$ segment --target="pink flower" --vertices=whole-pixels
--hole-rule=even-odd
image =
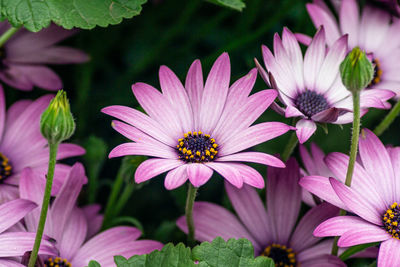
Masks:
[[[386,148],[376,136],[369,129],[364,129],[361,134],[359,144],[360,162],[356,162],[351,187],[344,186],[344,182],[348,164],[348,156],[341,153],[331,153],[325,159],[326,164],[337,179],[318,176],[309,176],[301,179],[300,184],[305,188],[319,197],[356,215],[354,216],[342,216],[332,218],[321,224],[313,233],[317,236],[340,236],[338,246],[352,246],[365,243],[381,242],[378,259],[378,266],[400,266],[400,242],[399,238],[400,232],[400,208],[398,204],[400,200],[400,174],[398,170],[400,166],[400,147]]]
[[[279,91],[279,99],[285,107],[281,107],[275,104],[274,109],[286,117],[293,117],[299,119],[296,125],[296,133],[300,143],[306,142],[316,130],[316,123],[326,123],[343,124],[352,122],[352,102],[351,93],[343,86],[339,73],[339,66],[347,52],[347,34],[334,41],[329,49],[326,48],[326,37],[332,38],[325,34],[325,28],[321,27],[312,40],[303,58],[299,45],[295,37],[286,27],[283,31],[282,40],[277,33],[274,38],[274,55],[266,46],[262,46],[263,57],[268,73],[257,63],[261,75],[266,83]],[[388,108],[391,104],[384,102],[395,95],[390,91],[382,90],[366,90],[361,93],[361,102],[362,114],[366,114],[368,107]]]
[[[50,206],[48,217],[46,222],[45,233],[56,240],[56,246],[59,251],[59,260],[68,262],[73,266],[87,266],[90,260],[96,260],[103,266],[115,266],[113,257],[116,255],[121,255],[125,257],[130,257],[135,254],[146,254],[156,249],[161,249],[163,245],[157,241],[147,240],[136,240],[140,237],[141,233],[137,228],[124,226],[115,227],[98,234],[97,233],[100,229],[102,221],[102,217],[97,214],[98,210],[96,206],[89,206],[82,209],[76,206],[76,201],[83,185],[87,182],[83,167],[80,163],[76,163],[68,174],[58,194]],[[21,175],[20,188],[20,192],[21,198],[29,199],[40,205],[43,197],[45,185],[44,181],[32,169],[26,168]],[[25,217],[27,231],[32,232],[36,231],[40,213],[40,208],[37,208]],[[44,266],[52,266],[49,262],[57,260],[52,257],[42,257],[46,265]]]
[[[200,60],[196,60],[191,66],[187,75],[185,87],[171,70],[165,66],[161,66],[159,76],[162,93],[151,86],[143,83],[137,83],[132,86],[133,93],[147,114],[138,111],[125,106],[111,106],[105,108],[101,111],[126,122],[114,121],[112,125],[116,130],[134,142],[122,144],[112,150],[109,157],[116,157],[128,155],[144,155],[154,157],[143,162],[137,169],[135,175],[136,182],[140,183],[150,179],[162,173],[167,172],[164,185],[168,189],[173,189],[180,186],[188,180],[197,188],[207,182],[215,170],[232,184],[239,188],[245,183],[258,188],[264,187],[264,179],[256,170],[239,162],[251,162],[280,167],[284,167],[283,162],[273,156],[259,152],[240,152],[251,147],[286,133],[291,127],[279,122],[265,122],[251,126],[260,115],[264,112],[277,96],[276,90],[265,90],[249,96],[256,79],[257,73],[256,69],[251,70],[249,74],[241,78],[229,88],[230,74],[230,63],[228,54],[224,53],[215,61],[204,86]]]
[[[277,266],[341,266],[346,266],[336,257],[329,255],[332,245],[332,239],[323,240],[312,236],[312,232],[319,223],[338,214],[339,210],[326,202],[313,208],[305,214],[296,226],[301,204],[301,189],[297,183],[300,176],[299,166],[293,158],[288,161],[286,169],[268,168],[266,208],[263,204],[256,190],[246,185],[242,189],[238,189],[225,182],[228,196],[237,215],[236,216],[226,209],[213,203],[203,202],[196,202],[194,206],[194,218],[196,239],[200,241],[210,241],[219,235],[226,240],[230,238],[246,238],[251,241],[255,249],[255,256],[264,255],[273,258]],[[186,218],[182,217],[176,222],[179,228],[187,232]]]
[[[28,100],[22,100],[15,103],[6,111],[6,106],[4,94],[2,86],[0,84],[0,161],[2,168],[0,168],[0,203],[17,198],[18,198],[18,186],[21,171],[26,167],[32,167],[40,173],[44,181],[47,171],[49,152],[47,141],[41,136],[39,123],[41,114],[48,105],[52,96],[50,95],[45,95],[34,101]],[[74,144],[64,143],[59,146],[57,160],[84,154],[84,149]],[[53,194],[57,193],[63,182],[63,180],[70,167],[63,164],[57,164],[53,187]]]
[[[24,216],[37,207],[36,204],[28,200],[18,199],[0,205],[0,266],[4,266],[23,267],[23,265],[10,258],[21,257],[28,251],[32,250],[36,235],[35,233],[19,232],[11,232],[9,231],[11,227],[19,222]],[[39,254],[46,255],[57,255],[57,251],[54,246],[54,244],[48,236],[44,236],[39,250]]]
[[[76,33],[74,30],[69,31],[55,25],[51,26],[37,33],[33,33],[23,29],[20,30],[5,43],[0,49],[0,79],[9,85],[18,89],[26,91],[32,90],[34,86],[49,90],[58,90],[62,88],[62,82],[58,75],[44,64],[65,64],[86,62],[89,58],[85,53],[77,49],[63,46],[56,46],[55,44],[63,40]],[[0,23],[0,34],[2,34],[10,28],[10,24],[6,21]]]
[[[391,16],[389,13],[378,8],[367,5],[363,8],[361,16],[357,0],[342,0],[339,10],[339,22],[324,3],[322,0],[314,0],[313,4],[307,4],[307,10],[313,22],[316,27],[324,26],[327,33],[327,42],[330,47],[341,35],[348,34],[348,38],[349,50],[357,46],[367,52],[370,58],[375,65],[375,76],[369,87],[373,89],[386,89],[394,91],[399,98],[400,92],[400,81],[397,76],[400,71],[400,67],[399,63],[400,59],[400,20]],[[302,41],[307,42],[306,38],[302,38],[300,34]]]

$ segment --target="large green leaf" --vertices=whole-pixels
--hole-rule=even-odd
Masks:
[[[240,11],[242,11],[243,7],[244,9],[246,5],[245,4],[242,0],[207,0],[210,2],[219,5],[227,7]]]
[[[254,249],[250,241],[246,239],[229,239],[227,243],[220,237],[218,237],[211,242],[204,242],[193,249],[193,258],[199,262],[199,267],[274,267],[275,265],[272,259],[266,257],[260,256],[255,259],[254,256]]]
[[[142,6],[147,0],[0,0],[1,16],[7,18],[13,26],[18,26],[22,25],[29,30],[35,32],[49,25],[51,21],[65,28],[70,29],[74,27],[85,29],[91,29],[97,26],[105,27],[111,24],[118,24],[125,18],[131,18],[141,12]]]

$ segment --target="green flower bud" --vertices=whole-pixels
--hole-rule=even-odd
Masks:
[[[49,105],[45,111],[41,114],[40,128],[42,135],[47,139],[49,143],[53,144],[60,143],[65,140],[71,137],[75,130],[75,124],[70,108],[69,102],[66,96],[66,92],[62,90],[59,90],[55,98],[52,99]]]
[[[359,49],[359,47],[355,47],[346,57],[343,61],[340,66],[340,72],[342,81],[344,85],[349,91],[354,92],[360,91],[366,88],[370,83],[373,78],[374,74],[374,69],[372,64],[366,56],[365,52]]]

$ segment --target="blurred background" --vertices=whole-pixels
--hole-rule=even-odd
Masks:
[[[111,128],[111,118],[101,113],[101,108],[111,105],[124,105],[132,107],[139,107],[131,91],[131,84],[141,81],[159,88],[158,71],[160,65],[168,65],[183,82],[189,66],[196,58],[201,60],[205,78],[215,59],[224,51],[229,52],[232,69],[231,83],[247,73],[254,65],[254,56],[261,61],[261,43],[271,47],[274,33],[281,33],[285,25],[292,31],[314,35],[315,29],[305,9],[306,0],[246,0],[246,8],[241,12],[217,6],[202,0],[182,1],[178,0],[150,1],[144,5],[141,14],[116,26],[105,28],[97,28],[91,31],[81,31],[75,36],[63,43],[82,49],[92,57],[89,63],[76,66],[54,66],[55,71],[60,74],[69,97],[77,123],[77,130],[72,141],[88,148],[88,155],[83,159],[92,183],[81,197],[81,204],[92,202],[100,203],[104,207],[109,197],[111,188],[118,174],[122,158],[107,159],[108,152],[117,145],[127,140]],[[143,229],[145,238],[157,239],[163,242],[176,241],[185,241],[185,236],[175,225],[175,220],[184,213],[186,186],[168,192],[163,185],[163,177],[159,177],[139,186],[133,183],[134,166],[130,165],[129,169],[119,173],[123,178],[122,190],[126,187],[131,188],[124,196],[121,191],[116,198],[123,197],[127,199],[127,205],[121,208],[119,219],[113,218],[108,225],[117,224],[135,224]],[[328,136],[320,126],[311,140],[321,146],[325,152],[337,151],[348,152],[350,141],[350,126],[339,127],[330,125],[328,129]],[[224,205],[230,209],[224,190],[222,178],[215,174],[215,178],[200,188],[197,200],[205,200]],[[253,149],[273,154],[281,153],[289,137],[289,133]],[[8,106],[17,99],[26,97],[35,98],[47,92],[36,88],[33,92],[26,93],[15,90],[6,90]],[[388,111],[371,110],[362,120],[362,127],[374,128]],[[386,144],[400,145],[399,134],[400,128],[398,119],[382,137]],[[264,121],[282,121],[291,123],[269,109],[259,120]],[[267,88],[259,76],[253,92]],[[266,166],[254,165],[265,176]],[[130,160],[134,165],[144,158],[137,157]],[[298,156],[297,149],[294,155]]]

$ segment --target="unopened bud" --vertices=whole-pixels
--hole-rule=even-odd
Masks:
[[[45,111],[41,114],[40,129],[42,134],[48,141],[48,142],[53,144],[60,143],[65,140],[71,137],[75,130],[75,124],[70,108],[69,102],[66,96],[66,92],[62,90],[59,90],[55,98],[52,99],[49,105]]]
[[[344,85],[349,91],[354,92],[360,91],[366,88],[370,83],[373,78],[374,74],[374,69],[372,64],[366,56],[365,52],[359,49],[359,47],[355,47],[346,57],[343,61],[340,66],[340,72],[342,81]]]

